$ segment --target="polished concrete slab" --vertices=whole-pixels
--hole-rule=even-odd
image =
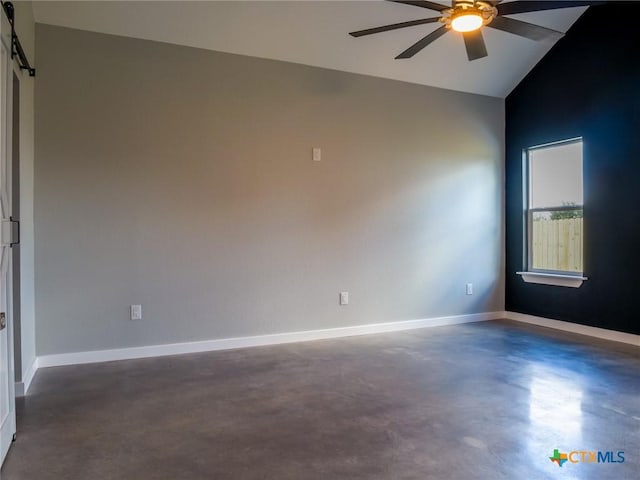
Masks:
[[[2,469],[2,480],[89,479],[217,479],[221,480],[436,479],[636,479],[640,477],[640,348],[506,321],[496,321],[396,333],[201,354],[44,369],[37,373],[30,395],[18,402],[18,436]],[[559,461],[552,463],[555,448]]]

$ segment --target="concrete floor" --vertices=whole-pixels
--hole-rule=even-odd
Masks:
[[[497,321],[387,334],[201,354],[44,369],[38,372],[29,396],[18,403],[18,436],[1,471],[2,480],[113,479],[319,480],[486,479],[636,479],[640,477],[640,348],[503,321]],[[561,467],[549,460],[555,448],[562,452],[587,451],[624,452],[624,463],[566,463]]]

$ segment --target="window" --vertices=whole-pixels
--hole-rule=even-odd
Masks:
[[[553,274],[581,276],[583,271],[583,176],[582,139],[575,139],[529,148],[526,152],[528,178],[527,225],[527,249],[528,271]]]

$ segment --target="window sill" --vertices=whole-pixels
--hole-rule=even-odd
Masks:
[[[574,288],[579,288],[587,278],[587,277],[572,275],[556,274],[536,272],[516,272],[516,274],[520,275],[525,282],[532,283],[567,287]]]

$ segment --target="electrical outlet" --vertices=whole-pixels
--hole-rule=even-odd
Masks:
[[[339,301],[340,299],[340,305],[348,305],[349,301],[349,293],[347,292],[340,292]]]
[[[142,309],[141,305],[131,305],[130,308],[130,316],[131,320],[141,320],[142,318]]]
[[[467,283],[466,286],[466,295],[472,295],[473,293],[473,284],[471,283]]]

